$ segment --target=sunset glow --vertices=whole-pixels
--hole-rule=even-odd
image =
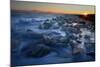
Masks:
[[[45,3],[41,2],[43,3],[37,2],[33,3],[35,2],[22,2],[16,1],[18,2],[12,2],[11,5],[11,9],[14,10],[18,10],[31,11],[38,11],[42,12],[55,13],[68,14],[80,14],[84,15],[82,14],[87,15],[87,13],[90,14],[94,14],[95,12],[95,6],[91,5],[78,5],[68,4],[64,4],[50,3]]]
[[[83,15],[86,16],[89,14],[85,12]]]

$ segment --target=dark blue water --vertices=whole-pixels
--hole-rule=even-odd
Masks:
[[[93,29],[94,25],[91,24],[92,22],[84,20],[77,15],[69,15],[51,14],[33,13],[29,14],[22,12],[24,13],[18,12],[12,12],[11,17],[11,63],[13,66],[28,65],[46,64],[63,63],[76,62],[93,61],[95,60],[95,40],[94,35],[95,33]],[[86,23],[84,24],[80,23],[83,21]]]

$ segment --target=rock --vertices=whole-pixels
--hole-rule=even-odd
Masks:
[[[50,53],[50,48],[47,46],[43,44],[37,44],[35,45],[30,45],[27,47],[22,49],[21,53],[24,57],[29,58],[40,58],[45,56]]]

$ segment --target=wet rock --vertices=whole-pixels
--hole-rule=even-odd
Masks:
[[[50,49],[49,47],[43,44],[36,44],[36,45],[32,45],[28,47],[23,48],[21,52],[24,57],[26,57],[26,58],[40,58],[45,56],[50,53],[51,50]],[[37,46],[36,46],[37,45]]]

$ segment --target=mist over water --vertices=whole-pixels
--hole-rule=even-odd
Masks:
[[[81,17],[77,15],[57,14],[34,13],[34,12],[29,14],[25,12],[13,12],[12,10],[11,19],[12,17],[11,22],[11,63],[13,66],[26,65],[30,65],[45,64],[60,63],[79,62],[90,61],[94,61],[95,59],[95,25],[91,24],[95,22],[87,20],[81,18]]]

